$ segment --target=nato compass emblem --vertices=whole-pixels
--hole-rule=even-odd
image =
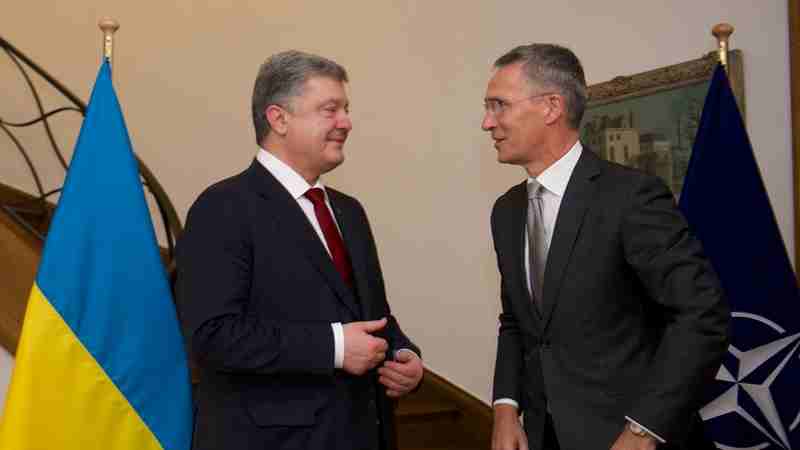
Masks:
[[[727,354],[717,375],[710,400],[700,411],[710,435],[721,450],[767,450],[789,449],[800,450],[800,349],[800,332],[786,330],[778,324],[759,315],[735,311],[732,315],[734,335]],[[800,317],[784,317],[792,321],[799,321]]]

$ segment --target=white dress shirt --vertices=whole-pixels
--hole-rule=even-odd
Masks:
[[[550,246],[554,229],[560,208],[561,203],[569,181],[583,150],[582,144],[578,140],[567,153],[537,176],[536,180],[542,187],[541,191],[542,205],[542,219],[544,223],[544,228],[546,251],[548,251]],[[526,227],[524,243],[524,260],[528,291],[531,292],[529,251],[527,227]],[[506,398],[501,398],[494,401],[493,405],[502,404],[509,404],[519,408],[517,400]],[[663,439],[628,416],[624,416],[626,419],[638,425],[662,443],[666,443]],[[534,178],[528,178],[528,185],[532,182]]]

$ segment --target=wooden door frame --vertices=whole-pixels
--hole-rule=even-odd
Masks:
[[[792,145],[794,197],[793,201],[794,211],[794,245],[795,267],[800,267],[800,0],[788,0],[789,46],[791,109],[791,139]],[[800,273],[795,269],[796,274]]]

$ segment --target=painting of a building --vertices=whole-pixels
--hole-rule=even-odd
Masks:
[[[662,178],[678,198],[681,192],[686,169],[690,156],[708,82],[673,90],[664,91],[651,95],[624,99],[588,107],[581,128],[581,142],[600,156],[610,161],[639,169]]]
[[[663,134],[655,133],[647,133],[640,136],[640,141],[641,155],[639,163],[637,167],[649,173],[659,176],[670,186],[677,196],[679,195],[681,186],[674,183],[674,167],[672,153],[672,144]]]

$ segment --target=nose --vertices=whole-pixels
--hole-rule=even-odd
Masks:
[[[481,124],[481,128],[485,131],[490,131],[494,128],[496,127],[496,121],[493,115],[491,114],[487,111],[485,111],[483,119]]]
[[[337,129],[343,129],[349,131],[352,129],[352,122],[349,113],[345,112],[340,115],[338,120],[337,123]]]

